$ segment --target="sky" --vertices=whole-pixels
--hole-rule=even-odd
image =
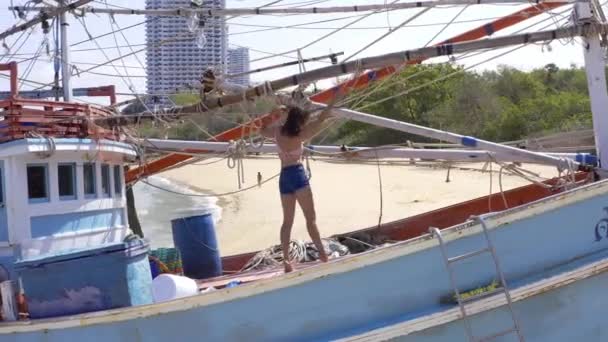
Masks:
[[[344,52],[344,59],[418,13],[422,9],[410,9],[385,12],[369,15],[355,24],[313,44],[310,43],[366,14],[352,13],[276,16],[253,16],[239,17],[228,20],[229,28],[229,43],[231,47],[240,46],[250,47],[251,69],[293,61],[298,54],[291,52],[286,56],[266,57],[291,51],[309,45],[300,51],[304,59],[334,52]],[[370,47],[355,56],[366,57],[415,48],[438,42],[526,7],[525,5],[501,4],[497,5],[447,6],[431,9]],[[71,61],[80,71],[142,48],[145,41],[145,25],[140,25],[115,35],[110,35],[88,42],[87,30],[93,36],[111,32],[113,27],[110,16],[106,14],[88,14],[83,18],[87,29],[73,16],[69,15],[71,52]],[[494,57],[507,52],[511,48],[495,50],[455,62],[477,70],[491,70],[503,65],[529,70],[553,63],[565,68],[573,64],[580,65],[584,62],[580,40],[565,41],[555,41],[547,45],[533,45],[522,48],[498,58]],[[115,84],[119,93],[145,93],[145,51],[135,55],[113,63],[115,67],[108,65],[94,71],[105,75],[85,73],[73,76],[72,87],[97,86]],[[566,25],[572,6],[564,6],[553,10],[551,14],[542,15],[494,35],[499,36],[516,32],[534,24],[538,24],[525,30],[531,32]],[[3,49],[0,53],[0,62],[5,62],[9,59],[19,61],[31,57],[43,44],[45,37],[39,27],[25,40],[21,38],[10,52]],[[49,83],[53,78],[53,65],[43,47],[41,56],[32,66],[28,60],[19,64],[20,76],[36,82]],[[321,7],[372,4],[382,4],[386,0],[284,0],[274,6]],[[298,66],[293,66],[252,75],[252,81],[256,83],[298,73]],[[121,7],[143,9],[145,5],[144,0],[106,0],[92,2],[93,7]],[[10,1],[3,0],[0,10],[0,31],[4,31],[19,22],[8,8]],[[145,21],[145,16],[116,15],[114,29],[130,26]],[[263,6],[270,0],[227,0],[227,8]],[[305,64],[308,70],[325,66],[327,62]],[[0,90],[8,90],[8,80],[0,77]],[[17,34],[5,40],[7,45],[12,45],[21,34]],[[289,25],[310,23],[318,21],[324,22],[291,28],[283,28]],[[104,103],[104,99],[82,98],[78,100]],[[446,62],[445,58],[434,58],[427,63]],[[35,85],[23,83],[21,89],[34,89]],[[11,0],[16,5],[23,5],[27,0]],[[53,36],[48,35],[52,55]],[[335,80],[326,80],[321,86],[329,84]],[[104,48],[105,54],[96,49],[100,46]],[[133,45],[116,49],[117,41],[119,46]],[[120,100],[133,98],[125,95]],[[452,25],[445,25],[454,19]]]

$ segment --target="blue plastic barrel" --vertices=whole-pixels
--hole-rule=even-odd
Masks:
[[[15,262],[15,270],[21,279],[31,318],[45,318],[139,305],[149,304],[153,303],[152,290],[152,278],[147,254],[149,245],[143,240],[132,240],[127,242],[107,244],[92,248],[66,251],[50,255],[44,255]]]
[[[214,222],[211,214],[205,214],[203,215],[192,216],[175,219],[171,221],[174,244],[181,256],[184,275],[194,279],[202,279],[214,277],[222,275],[222,265],[215,232]]]

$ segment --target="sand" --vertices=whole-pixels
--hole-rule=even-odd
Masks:
[[[311,184],[315,199],[318,225],[323,237],[369,227],[378,224],[380,212],[380,191],[377,166],[375,162],[365,164],[323,159],[318,159],[310,162],[312,173]],[[382,163],[381,168],[383,205],[382,212],[382,222],[388,222],[475,198],[488,195],[490,190],[490,172],[451,169],[450,182],[446,182],[447,169],[399,162],[391,164]],[[218,204],[223,208],[222,217],[217,226],[217,232],[222,256],[263,249],[279,242],[279,230],[282,219],[282,213],[278,188],[278,177],[259,187],[233,195],[221,196]],[[200,191],[219,194],[238,190],[236,169],[229,169],[224,160],[210,165],[191,165],[163,173],[162,176]],[[274,156],[244,159],[246,187],[256,184],[259,171],[265,180],[279,173],[279,162]],[[309,240],[302,212],[298,208],[291,238]],[[503,190],[529,184],[527,180],[511,175],[503,175]],[[547,178],[557,175],[556,168],[529,164],[523,166]],[[499,192],[497,172],[492,174],[493,192]],[[459,164],[460,168],[482,169],[483,164]],[[494,164],[494,172],[499,168]]]

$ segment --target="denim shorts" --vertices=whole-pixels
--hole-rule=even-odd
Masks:
[[[305,170],[302,164],[298,164],[285,167],[281,170],[279,181],[279,188],[281,194],[292,194],[305,187],[309,186],[309,180]]]

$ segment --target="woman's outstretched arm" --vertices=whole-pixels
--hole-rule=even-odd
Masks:
[[[307,141],[311,139],[323,129],[324,125],[327,120],[331,115],[331,108],[328,106],[320,113],[318,117],[309,123],[305,126],[300,134],[303,141]]]
[[[301,135],[304,141],[310,140],[324,128],[324,124],[331,116],[332,111],[338,99],[338,96],[335,96],[333,100],[323,109],[316,119],[308,123],[303,129]]]

